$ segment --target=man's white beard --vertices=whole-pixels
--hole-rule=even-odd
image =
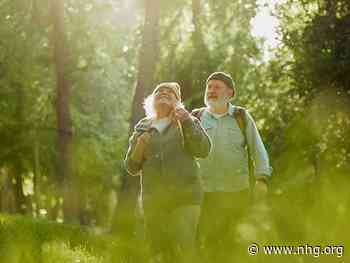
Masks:
[[[205,101],[204,101],[206,106],[210,108],[219,108],[224,106],[228,103],[229,103],[231,98],[229,96],[225,96],[220,98],[214,99],[207,99],[207,96],[205,96]]]

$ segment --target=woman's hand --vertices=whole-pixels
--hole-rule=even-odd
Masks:
[[[146,147],[148,144],[151,137],[151,134],[149,132],[145,132],[141,134],[137,139],[137,145],[139,145],[139,147]]]
[[[144,132],[137,138],[137,142],[136,143],[135,148],[131,156],[131,159],[136,162],[142,162],[144,158],[144,152],[150,140],[151,136],[152,135],[148,132]]]
[[[175,119],[176,119],[182,122],[187,120],[191,118],[191,116],[189,112],[185,109],[181,107],[177,107],[176,109],[175,107],[174,113]]]

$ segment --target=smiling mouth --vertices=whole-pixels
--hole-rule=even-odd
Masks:
[[[159,99],[164,98],[170,99],[168,98],[171,98],[167,95],[160,95],[156,97]]]

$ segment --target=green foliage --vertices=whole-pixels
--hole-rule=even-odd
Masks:
[[[350,128],[349,109],[350,87],[350,6],[347,0],[296,0],[284,1],[277,6],[276,15],[280,22],[279,32],[280,44],[273,52],[274,56],[268,61],[263,60],[260,40],[252,37],[250,21],[257,13],[257,1],[201,0],[199,10],[193,9],[191,0],[171,1],[161,1],[160,40],[161,52],[157,67],[156,81],[177,81],[181,84],[186,107],[191,108],[202,106],[206,78],[213,71],[221,70],[231,73],[237,84],[237,98],[234,103],[247,107],[255,118],[269,152],[275,175],[271,184],[275,225],[270,224],[271,236],[262,231],[256,236],[274,239],[278,234],[280,239],[294,235],[284,228],[301,227],[296,238],[317,236],[321,240],[323,231],[328,233],[327,222],[337,218],[331,233],[333,238],[347,238],[342,230],[345,226],[348,177],[350,154],[349,134]],[[110,227],[119,183],[119,176],[123,174],[123,161],[128,137],[130,112],[136,79],[138,51],[141,40],[141,27],[144,15],[142,1],[128,1],[66,0],[65,5],[65,31],[69,52],[69,70],[72,87],[70,105],[73,127],[72,161],[81,210],[80,222],[91,226]],[[55,220],[62,218],[61,198],[56,196],[57,182],[55,178],[57,133],[55,108],[56,94],[56,82],[53,64],[52,29],[47,1],[15,1],[1,0],[0,6],[0,209],[7,211],[6,204],[18,203],[26,208],[27,216],[45,217]],[[96,247],[110,253],[113,262],[117,262],[122,256],[109,250],[134,252],[132,243],[107,242],[109,237],[103,236],[100,244],[96,236],[91,237],[85,229],[50,222],[0,216],[0,256],[7,255],[9,262],[36,262],[38,246],[49,262],[71,262],[78,258],[81,262],[101,262],[106,259],[89,248]],[[255,225],[259,223],[252,218],[241,228],[248,233],[256,233]],[[21,179],[26,187],[33,186],[22,201],[17,195],[22,190]],[[282,207],[292,207],[300,217],[293,222],[295,216]],[[318,217],[324,217],[317,229],[311,226]],[[307,226],[303,226],[303,209],[307,210]],[[314,201],[310,207],[302,202],[310,198]],[[323,211],[335,211],[334,215],[325,215]]]
[[[191,2],[184,6],[176,12],[172,12],[170,16],[164,22],[162,37],[162,51],[158,77],[159,81],[166,80],[177,80],[183,87],[183,92],[186,102],[190,108],[202,106],[203,102],[203,94],[205,86],[205,81],[211,72],[220,70],[230,72],[238,84],[239,90],[243,95],[246,87],[254,85],[255,75],[254,66],[255,61],[260,60],[261,55],[257,45],[257,41],[252,36],[250,32],[250,21],[255,16],[256,10],[256,5],[255,0],[243,4],[239,1],[199,1],[200,7],[194,24],[192,16],[193,16]]]
[[[60,224],[44,220],[36,220],[15,216],[11,216],[0,214],[0,239],[1,243],[0,250],[0,257],[1,261],[14,263],[15,262],[38,262],[44,258],[44,262],[73,262],[71,260],[81,260],[81,262],[102,262],[102,252],[106,250],[111,242],[110,237],[95,234],[85,228],[77,226]]]
[[[348,104],[350,98],[349,93],[349,76],[348,72],[350,60],[349,49],[344,46],[349,46],[350,36],[348,30],[350,7],[348,1],[288,1],[278,7],[277,15],[280,20],[281,45],[276,52],[276,58],[270,62],[269,78],[275,83],[270,83],[270,87],[276,86],[275,90],[279,92],[285,90],[278,99],[279,118],[275,122],[273,131],[275,135],[275,153],[284,151],[286,157],[294,151],[300,157],[306,154],[307,163],[312,164],[315,157],[324,169],[348,169],[347,161],[349,157],[350,147],[346,139],[349,131]],[[286,134],[278,135],[277,130]],[[303,132],[298,134],[298,130]]]
[[[91,255],[81,248],[77,248],[73,249],[69,248],[65,243],[61,243],[53,242],[54,243],[45,244],[43,247],[43,258],[45,258],[45,262],[50,263],[62,262],[65,263],[75,262],[92,263],[100,263],[104,261],[92,255]]]
[[[69,44],[69,69],[72,86],[71,112],[74,130],[74,138],[73,152],[80,155],[72,157],[76,160],[74,168],[83,188],[91,191],[81,191],[86,200],[97,200],[96,195],[110,196],[110,191],[117,187],[115,178],[121,174],[122,160],[128,135],[128,119],[132,97],[130,90],[135,78],[135,50],[127,46],[131,43],[128,35],[133,29],[133,24],[126,24],[122,27],[118,27],[118,15],[123,12],[118,1],[109,6],[98,1],[66,1],[65,20],[66,37]],[[25,2],[19,1],[2,1],[0,14],[3,25],[0,29],[1,38],[0,43],[0,84],[1,88],[0,105],[0,141],[1,145],[0,156],[0,167],[21,167],[18,171],[20,176],[34,172],[36,189],[34,195],[26,197],[37,214],[41,208],[50,212],[53,204],[59,202],[56,196],[53,201],[51,196],[55,187],[55,171],[57,166],[55,153],[57,136],[55,105],[56,89],[51,38],[52,29],[47,3],[40,1]],[[92,163],[87,154],[85,159],[82,147],[90,147],[90,153],[96,153],[96,157],[90,156],[97,161]],[[28,213],[32,208],[27,206]],[[97,192],[93,192],[94,186]]]
[[[343,96],[349,96],[348,90],[350,86],[348,70],[350,58],[348,47],[350,43],[349,33],[350,13],[350,7],[348,1],[340,1],[307,1],[309,2],[297,1],[291,2],[282,6],[279,12],[281,17],[282,24],[281,29],[284,44],[289,47],[293,55],[294,60],[293,65],[293,73],[296,77],[295,79],[300,87],[303,87],[300,92],[307,95],[309,93],[314,94],[326,89],[335,89],[342,92]],[[286,9],[295,11],[288,11]]]

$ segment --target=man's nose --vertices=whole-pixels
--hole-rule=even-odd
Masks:
[[[208,88],[208,93],[213,94],[211,93],[215,93],[215,89],[211,88],[209,90]]]
[[[213,92],[216,90],[215,87],[210,86],[209,88],[208,86],[208,91]]]

